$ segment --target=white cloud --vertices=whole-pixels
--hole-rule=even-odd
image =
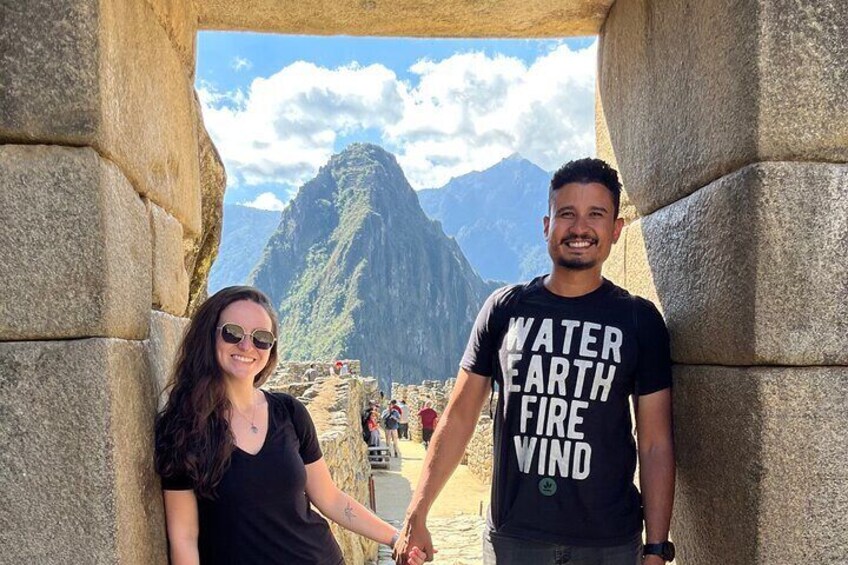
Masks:
[[[549,171],[570,158],[594,153],[594,121],[595,45],[574,52],[564,43],[528,66],[518,59],[500,56],[490,57],[480,53],[460,54],[439,62],[423,61],[409,69],[420,76],[420,81],[405,100],[404,119],[388,128],[387,135],[398,149],[398,159],[413,184],[420,186],[440,186],[452,177],[491,166],[515,151]]]
[[[205,124],[223,157],[231,185],[252,185],[271,182],[298,186],[313,176],[332,154],[337,136],[363,128],[383,128],[387,123],[399,119],[403,104],[398,89],[401,85],[392,71],[381,65],[362,66],[352,65],[331,70],[305,62],[295,62],[268,78],[259,77],[252,82],[246,95],[221,95],[208,85],[199,86]]]
[[[231,66],[235,71],[248,70],[252,68],[252,62],[245,58],[239,57],[234,57],[231,63]]]
[[[244,206],[266,210],[275,211],[280,211],[284,210],[286,205],[272,192],[266,192],[259,195],[257,198],[252,201],[242,203]]]
[[[574,52],[564,43],[528,65],[516,58],[475,53],[458,54],[439,61],[421,60],[408,69],[418,79],[411,84],[400,80],[393,71],[378,63],[364,67],[355,63],[332,70],[299,60],[269,77],[255,78],[246,91],[218,92],[209,84],[200,84],[199,92],[206,124],[225,161],[230,185],[284,184],[296,187],[313,177],[334,151],[338,136],[354,136],[366,128],[381,133],[384,147],[395,153],[411,184],[417,188],[440,186],[453,177],[490,166],[515,151],[550,171],[570,158],[594,154],[594,99],[596,44]]]

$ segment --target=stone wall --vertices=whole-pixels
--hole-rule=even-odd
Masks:
[[[365,506],[369,508],[369,479],[372,471],[367,458],[367,449],[362,437],[360,416],[371,392],[368,385],[359,378],[323,377],[312,383],[278,383],[265,386],[268,390],[284,392],[298,398],[307,408],[315,423],[323,455],[335,483],[344,492],[352,496]],[[378,547],[376,543],[342,528],[330,521],[332,532],[342,548],[346,563],[359,564],[376,559]]]
[[[406,385],[394,383],[392,387],[391,398],[399,401],[405,399],[410,411],[409,423],[410,437],[417,442],[422,442],[422,433],[419,419],[417,417],[417,411],[424,407],[425,402],[430,401],[434,410],[440,415],[444,412],[456,379],[450,379],[446,381],[427,380],[418,385]]]
[[[311,365],[313,365],[319,376],[330,376],[337,375],[338,371],[334,368],[337,360],[348,364],[350,375],[361,377],[361,361],[357,359],[341,359],[330,361],[280,361],[277,368],[272,376],[269,380],[284,383],[298,382],[304,380],[304,375]]]
[[[607,273],[635,292],[654,298],[666,314],[672,338],[679,465],[675,528],[681,564],[841,563],[848,552],[848,470],[840,430],[848,429],[847,276],[848,73],[847,13],[841,1],[609,0],[402,3],[344,1],[328,11],[307,3],[253,2],[166,0],[4,2],[0,38],[0,255],[5,280],[0,312],[0,493],[0,542],[10,563],[166,564],[162,505],[149,454],[158,391],[188,313],[203,299],[205,278],[216,251],[225,178],[220,159],[203,131],[193,89],[198,28],[326,33],[535,37],[600,31],[598,87],[598,151],[619,166],[628,192],[626,212],[631,222],[608,263]]]
[[[205,233],[219,228],[214,211],[224,192],[223,167],[214,152],[207,152],[206,163],[220,171],[200,187],[200,119],[193,88],[194,43],[197,21],[192,2],[63,0],[3,4],[0,31],[0,254],[5,281],[0,306],[0,486],[0,544],[4,549],[3,562],[16,563],[166,564],[167,558],[162,500],[151,451],[156,402],[183,330],[190,291],[204,286],[202,264],[209,265],[217,241]]]
[[[823,1],[628,0],[614,3],[602,30],[599,52],[597,135],[600,155],[617,163],[628,193],[630,221],[605,268],[607,275],[633,292],[651,298],[663,311],[671,334],[678,471],[672,534],[678,545],[678,564],[718,564],[844,563],[848,554],[848,457],[841,431],[848,428],[848,282],[845,266],[848,247],[848,77],[847,13],[843,2]]]
[[[493,421],[488,412],[488,404],[481,415],[472,437],[467,447],[464,461],[470,470],[480,481],[488,484],[492,482],[493,459]],[[496,403],[493,402],[493,410]]]

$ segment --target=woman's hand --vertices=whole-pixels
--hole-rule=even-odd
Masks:
[[[423,565],[426,560],[426,554],[421,550],[417,547],[414,547],[408,552],[406,561],[407,565]]]

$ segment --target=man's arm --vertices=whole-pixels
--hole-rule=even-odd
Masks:
[[[637,431],[640,466],[640,479],[646,527],[646,543],[660,543],[668,539],[675,485],[675,465],[672,424],[672,402],[671,389],[666,389],[637,397],[636,410]],[[661,557],[650,556],[644,560],[645,565],[662,564]]]
[[[483,376],[460,369],[457,376],[457,381],[448,404],[441,418],[429,445],[418,484],[407,511],[406,519],[396,551],[398,562],[406,563],[407,548],[417,547],[426,552],[428,561],[432,561],[433,553],[432,541],[426,526],[426,519],[432,504],[463,457],[467,445],[475,429],[483,405],[491,390],[491,379]]]

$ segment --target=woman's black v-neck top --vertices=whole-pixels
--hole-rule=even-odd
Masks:
[[[320,459],[322,455],[313,423],[305,407],[289,394],[263,392],[267,398],[269,414],[267,436],[260,451],[252,455],[238,448],[234,450],[230,465],[217,488],[215,499],[197,498],[199,518],[199,549],[201,565],[280,565],[285,564],[338,565],[344,563],[343,557],[326,521],[312,509],[305,493],[306,475],[305,466]],[[172,476],[162,478],[163,490],[189,490],[193,488],[189,478]]]

